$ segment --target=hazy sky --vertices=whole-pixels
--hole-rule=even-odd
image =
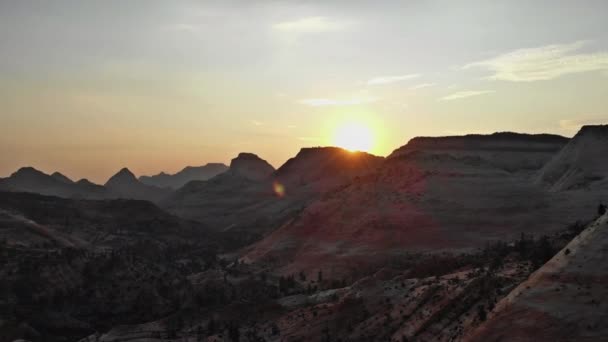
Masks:
[[[302,147],[331,144],[334,131],[347,122],[358,122],[370,127],[375,138],[372,153],[386,155],[415,135],[442,135],[499,131],[548,132],[571,135],[584,123],[608,123],[608,1],[511,1],[419,1],[176,1],[0,0],[0,176],[6,176],[22,165],[30,165],[48,172],[58,170],[73,178],[87,177],[100,183],[125,165],[138,175],[180,170],[183,166],[228,161],[240,151],[253,151],[278,167]]]

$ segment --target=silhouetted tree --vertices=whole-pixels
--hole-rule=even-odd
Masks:
[[[237,323],[231,322],[228,327],[228,335],[230,340],[234,342],[239,342],[240,337],[240,333],[239,328]]]
[[[481,321],[485,321],[487,318],[487,313],[485,308],[484,305],[479,305],[478,308],[478,316],[480,320]]]
[[[602,203],[601,202],[598,206],[598,215],[601,216],[605,214],[607,210],[607,206]]]
[[[209,321],[207,327],[207,335],[209,336],[214,334],[215,332],[216,327],[215,326],[215,322],[212,316]]]
[[[531,257],[534,268],[538,268],[550,259],[555,253],[555,251],[549,240],[547,236],[542,236],[535,244],[534,252]]]
[[[196,335],[197,337],[197,341],[203,341],[204,337],[203,334],[203,330],[201,326],[199,325],[197,329]]]

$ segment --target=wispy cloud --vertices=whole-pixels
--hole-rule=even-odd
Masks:
[[[486,60],[464,65],[464,69],[479,67],[494,72],[489,78],[495,80],[501,80],[519,82],[527,82],[554,79],[564,75],[584,72],[608,70],[608,52],[588,53],[582,53],[578,52],[587,42],[580,41],[571,44],[551,45],[534,48],[520,49]]]
[[[482,90],[476,91],[472,90],[468,90],[466,91],[461,91],[453,93],[444,97],[440,98],[440,100],[447,101],[461,99],[476,96],[492,93],[495,91],[493,90]]]
[[[262,122],[255,120],[251,120],[251,124],[255,126],[262,126],[263,124]]]
[[[306,105],[315,107],[324,106],[343,106],[358,105],[370,103],[378,101],[377,99],[372,97],[362,98],[338,99],[318,98],[300,100],[299,102]]]
[[[272,27],[276,30],[285,32],[302,33],[318,33],[344,30],[350,26],[349,22],[333,20],[329,18],[321,16],[315,16],[313,17],[309,17],[301,18],[296,20],[283,22],[275,24]]]
[[[316,137],[297,137],[298,140],[305,141],[317,141],[321,139],[317,137]]]
[[[367,85],[378,85],[389,84],[403,81],[413,79],[420,77],[420,75],[418,74],[408,74],[406,75],[402,75],[382,76],[373,78],[367,81]]]
[[[435,85],[434,83],[424,83],[416,85],[410,87],[410,89],[414,90],[426,88],[431,87]]]

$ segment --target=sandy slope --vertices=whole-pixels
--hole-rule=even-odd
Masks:
[[[509,173],[481,157],[434,153],[416,152],[388,160],[374,173],[357,179],[350,184],[327,194],[311,203],[296,219],[287,223],[244,252],[246,261],[270,263],[284,268],[285,273],[311,272],[321,267],[330,274],[336,272],[339,276],[366,265],[381,264],[384,258],[402,251],[416,251],[465,250],[484,246],[488,241],[514,239],[522,232],[540,235],[556,231],[577,220],[590,217],[595,210],[598,198],[589,193],[553,193],[534,183],[528,173]]]
[[[608,341],[608,286],[608,263],[606,262],[608,254],[608,215],[604,215],[592,224],[543,266],[499,303],[487,322],[466,340],[473,341]]]

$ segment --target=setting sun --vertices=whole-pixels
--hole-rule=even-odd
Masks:
[[[337,146],[352,151],[358,151],[369,152],[373,144],[373,136],[371,130],[367,127],[359,123],[348,123],[341,126],[336,130],[333,143]]]

